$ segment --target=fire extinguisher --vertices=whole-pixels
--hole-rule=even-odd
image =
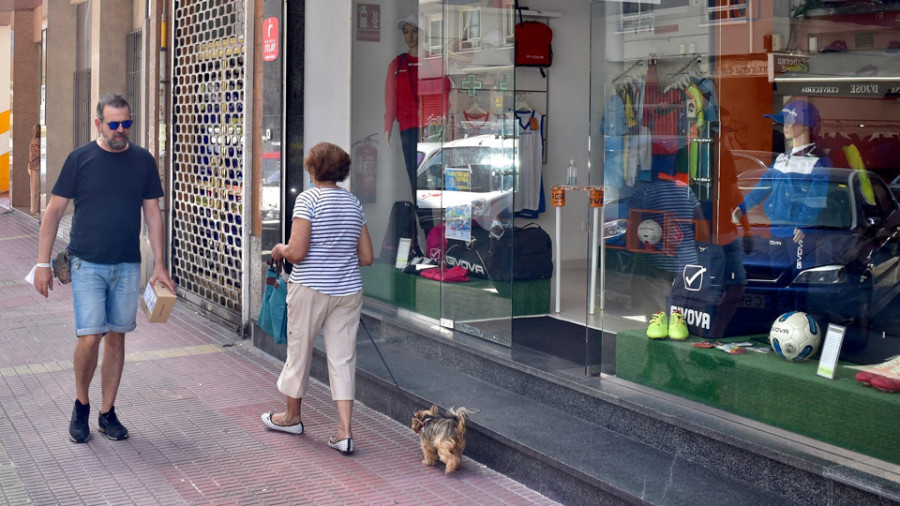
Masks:
[[[370,203],[375,202],[376,192],[376,184],[378,157],[377,140],[372,139],[379,134],[376,132],[366,137],[361,141],[354,143],[352,182],[354,193],[362,203]]]

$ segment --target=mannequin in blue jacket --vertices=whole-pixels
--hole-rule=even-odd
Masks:
[[[757,186],[746,195],[743,201],[732,213],[732,221],[738,223],[748,210],[761,204],[771,226],[770,257],[776,266],[788,261],[795,277],[803,268],[805,228],[815,225],[819,213],[824,208],[828,188],[827,181],[823,178],[821,169],[830,165],[828,159],[817,151],[815,141],[819,125],[819,114],[816,108],[806,100],[798,99],[786,104],[780,113],[766,116],[783,126],[785,142],[790,145],[788,152],[780,154],[769,168],[763,173]],[[782,300],[788,307],[782,309],[804,310],[804,301],[799,298],[793,301]],[[807,247],[807,258],[812,248]]]
[[[813,225],[822,207],[827,187],[817,176],[817,168],[828,166],[828,160],[816,152],[815,137],[818,128],[819,118],[818,109],[803,99],[789,102],[778,115],[764,115],[783,125],[785,141],[791,145],[788,153],[782,153],[761,177],[760,182],[744,199],[740,206],[733,211],[732,221],[738,223],[748,209],[762,203],[764,212],[772,224],[774,235],[779,228],[779,236],[791,236],[794,243],[802,241],[804,236],[803,227]],[[796,199],[796,195],[806,192],[806,197],[803,201]]]

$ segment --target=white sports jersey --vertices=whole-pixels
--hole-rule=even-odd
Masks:
[[[543,132],[545,115],[540,115],[533,111],[516,111],[517,122],[519,127],[518,136],[518,187],[514,200],[514,211],[518,212],[523,210],[538,211],[540,206],[540,199],[542,191],[541,181],[542,169]]]

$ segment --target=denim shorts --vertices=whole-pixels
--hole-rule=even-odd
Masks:
[[[73,256],[71,260],[71,274],[76,333],[77,336],[104,334],[110,331],[124,333],[130,332],[136,328],[136,314],[140,291],[141,263],[100,264],[88,262]]]

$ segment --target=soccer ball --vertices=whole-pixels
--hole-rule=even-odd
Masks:
[[[774,351],[783,359],[797,362],[806,360],[818,351],[821,341],[821,330],[815,319],[806,313],[797,311],[792,311],[781,315],[774,321],[770,331],[769,338],[770,344]]]
[[[637,235],[640,241],[645,244],[654,245],[658,243],[662,236],[662,228],[657,221],[650,219],[646,219],[639,223],[637,230]]]

